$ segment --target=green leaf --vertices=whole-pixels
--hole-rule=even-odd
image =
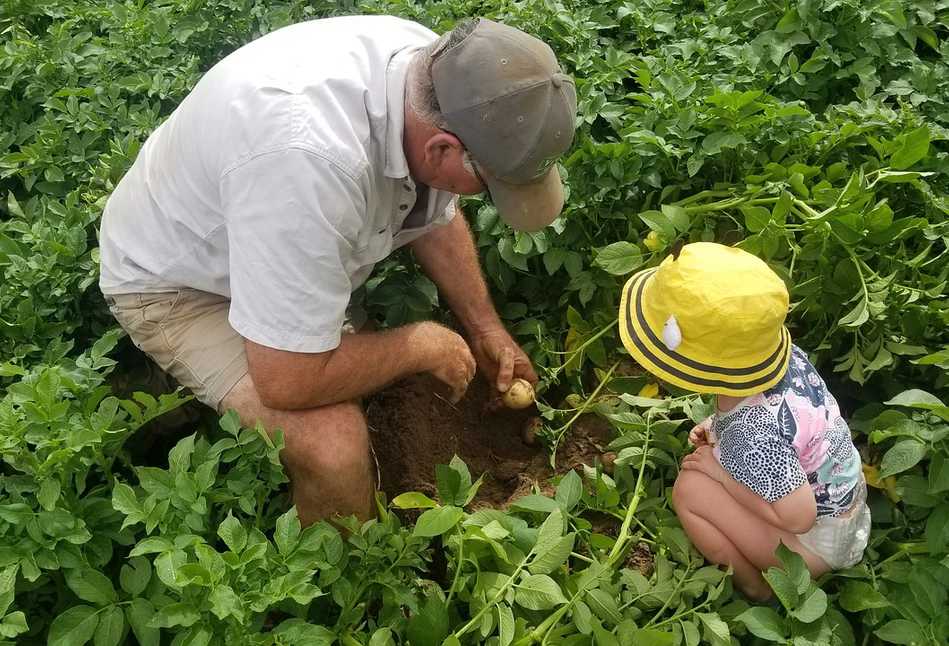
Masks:
[[[125,620],[123,612],[119,606],[114,605],[101,611],[98,625],[94,634],[94,642],[95,646],[117,646],[121,641],[125,626]]]
[[[167,539],[159,537],[149,537],[141,540],[132,551],[129,555],[134,557],[146,554],[156,553],[160,553],[170,549],[173,547],[172,543]]]
[[[25,615],[22,611],[17,611],[4,615],[0,624],[0,637],[9,638],[15,637],[20,634],[29,631],[29,627]]]
[[[413,534],[420,537],[432,537],[441,535],[450,530],[463,518],[464,514],[463,509],[453,506],[446,506],[428,510],[421,515],[416,523]]]
[[[771,221],[772,215],[768,209],[761,206],[742,206],[741,210],[745,217],[745,228],[750,232],[757,233],[765,229]]]
[[[99,613],[90,606],[80,605],[72,607],[55,618],[50,626],[47,644],[49,646],[80,646],[87,643],[94,635],[99,619]]]
[[[548,275],[553,276],[563,265],[568,252],[564,249],[560,248],[551,248],[543,254],[543,259],[544,265]]]
[[[682,529],[675,527],[659,527],[659,533],[663,543],[670,547],[673,558],[687,566],[691,560],[691,543],[686,534]]]
[[[905,139],[903,146],[890,158],[890,167],[895,170],[905,170],[925,157],[928,151],[930,143],[930,139],[928,127],[924,125],[920,128],[908,134]]]
[[[543,551],[539,551],[537,555],[528,566],[528,571],[532,574],[549,574],[567,562],[574,545],[576,535],[572,533],[556,539],[546,547]]]
[[[516,586],[515,599],[519,605],[530,610],[549,610],[567,601],[557,583],[548,576],[539,574],[530,576]]]
[[[219,584],[214,586],[212,591],[208,599],[212,606],[211,610],[218,618],[223,620],[231,614],[240,622],[243,618],[244,607],[241,599],[230,586],[223,584]]]
[[[597,616],[605,622],[611,625],[618,625],[622,620],[622,615],[614,596],[601,589],[592,589],[587,592],[587,602],[589,606]]]
[[[236,553],[243,551],[247,541],[247,532],[240,522],[229,512],[227,518],[222,522],[218,528],[218,534],[230,550]]]
[[[752,634],[762,639],[775,642],[781,641],[788,635],[788,626],[786,620],[770,608],[762,607],[752,607],[735,617],[738,621],[742,621]]]
[[[148,625],[155,613],[154,608],[150,602],[142,598],[137,598],[132,600],[131,604],[126,607],[126,615],[130,626],[137,640],[141,646],[158,646],[160,642],[160,632],[158,628],[150,628]]]
[[[763,573],[764,578],[768,582],[775,594],[786,608],[795,608],[799,600],[799,595],[796,584],[786,572],[777,568],[770,568],[767,573]]]
[[[394,641],[390,627],[382,627],[384,628],[379,628],[373,632],[372,636],[369,641],[369,646],[390,646]]]
[[[582,491],[582,480],[575,470],[571,469],[561,480],[557,488],[555,495],[556,502],[566,511],[572,510],[580,500]]]
[[[944,405],[940,399],[925,391],[916,389],[912,389],[903,392],[885,403],[886,405],[911,407],[929,410],[944,420],[949,422],[949,406]]]
[[[926,636],[922,628],[915,623],[904,619],[897,619],[889,622],[873,633],[877,636],[888,643],[903,644],[909,646],[916,644],[922,644],[926,643]]]
[[[21,526],[25,525],[34,518],[34,512],[29,506],[23,503],[11,503],[13,504],[0,505],[0,518],[14,525]]]
[[[683,207],[676,205],[661,205],[661,211],[669,220],[677,231],[681,233],[688,231],[691,221],[687,211]]]
[[[917,567],[910,574],[908,582],[909,587],[912,591],[917,604],[931,619],[935,619],[945,614],[948,605],[949,595],[945,587],[929,570]]]
[[[308,623],[302,619],[294,618],[282,622],[273,632],[274,636],[280,639],[283,644],[291,645],[322,646],[331,646],[337,642],[337,635],[325,627]]]
[[[937,556],[945,552],[949,544],[949,504],[943,504],[933,511],[926,522],[925,535],[926,541],[930,551],[933,556]]]
[[[848,581],[842,588],[839,598],[839,603],[842,608],[849,612],[859,612],[870,609],[886,607],[890,605],[884,595],[875,589],[868,583],[861,581]]]
[[[734,148],[740,145],[747,143],[747,140],[741,135],[733,133],[714,132],[705,137],[702,144],[702,148],[705,153],[711,155],[719,153],[724,149]]]
[[[276,523],[276,528],[274,534],[274,543],[282,555],[287,556],[294,550],[298,543],[301,530],[301,525],[298,518],[296,507],[292,507],[290,510],[279,517]]]
[[[564,534],[564,515],[558,505],[552,513],[546,518],[539,529],[537,539],[533,548],[530,554],[537,554],[545,550]]]
[[[879,478],[884,479],[890,476],[907,470],[918,464],[927,452],[927,445],[914,439],[907,439],[898,442],[886,452],[881,463]]]
[[[148,626],[154,628],[171,628],[177,626],[188,627],[199,621],[201,617],[199,611],[190,603],[182,602],[171,604],[162,608],[156,612],[149,622]]]
[[[447,608],[438,596],[432,596],[428,600],[420,613],[410,620],[406,634],[412,646],[439,646],[449,633],[449,620]]]
[[[676,237],[676,230],[671,220],[662,211],[648,210],[640,213],[639,216],[650,229],[658,232],[666,241],[673,241]]]
[[[949,490],[949,460],[941,453],[935,453],[930,463],[928,481],[930,494],[938,494]]]
[[[191,457],[194,451],[195,441],[195,435],[190,435],[180,440],[169,452],[169,470],[174,475],[185,472],[191,463]]]
[[[817,620],[824,615],[827,609],[827,601],[826,594],[819,588],[814,585],[810,591],[804,595],[802,602],[796,608],[791,611],[791,615],[796,619],[804,623],[810,623]]]
[[[141,513],[141,509],[134,491],[129,485],[120,482],[116,482],[113,489],[112,505],[114,509],[127,516],[135,516]]]
[[[809,588],[811,581],[810,573],[805,560],[801,555],[791,550],[782,541],[776,549],[775,553],[792,581],[795,583],[798,595],[803,595]]]
[[[50,476],[43,482],[37,495],[37,500],[46,511],[53,511],[60,496],[61,488],[59,480]]]
[[[552,513],[560,508],[558,504],[553,498],[536,494],[530,494],[519,499],[512,504],[510,508],[513,511],[519,511],[538,512],[547,514]]]
[[[120,572],[120,586],[133,597],[140,595],[147,586],[151,579],[152,567],[151,563],[145,557],[137,556],[130,559],[128,563],[123,565]]]
[[[515,622],[512,609],[506,604],[501,603],[497,607],[498,615],[499,637],[499,646],[510,646],[515,636]]]
[[[696,615],[699,618],[705,629],[705,639],[714,646],[730,646],[730,642],[728,626],[720,617],[717,613],[703,613],[697,612]]]
[[[451,466],[441,465],[436,465],[436,481],[440,499],[443,505],[463,505],[467,496],[468,490],[470,486],[470,475],[466,487],[463,479],[463,475],[461,471]]]
[[[436,507],[438,503],[420,492],[409,492],[398,495],[391,502],[391,506],[401,509],[427,509]]]
[[[84,568],[67,571],[65,577],[67,583],[79,598],[100,605],[108,605],[114,603],[119,599],[109,578],[95,570]]]
[[[625,241],[619,241],[605,247],[598,253],[594,263],[612,275],[624,275],[633,271],[642,265],[643,261],[642,253],[638,246]]]
[[[672,632],[665,632],[655,629],[649,629],[643,628],[633,632],[631,646],[672,646],[675,642],[675,638]]]

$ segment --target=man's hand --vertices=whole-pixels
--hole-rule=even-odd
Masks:
[[[431,322],[419,323],[416,331],[418,342],[424,349],[423,371],[428,372],[450,388],[450,400],[452,404],[457,403],[462,397],[475,373],[476,363],[471,351],[462,337],[448,328]]]
[[[497,392],[502,393],[507,391],[514,378],[523,378],[533,385],[537,384],[538,378],[527,356],[502,326],[488,331],[479,333],[471,339],[472,351],[479,367]]]
[[[724,485],[730,476],[714,456],[710,447],[706,445],[698,447],[695,452],[684,457],[681,466],[682,470],[696,470],[704,473],[714,480]]]

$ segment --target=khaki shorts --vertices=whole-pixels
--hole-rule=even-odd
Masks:
[[[181,289],[168,292],[106,295],[105,299],[113,315],[129,335],[135,345],[182,385],[190,389],[199,401],[217,410],[225,397],[248,371],[243,337],[230,326],[228,319],[230,300],[221,296],[193,289]],[[347,310],[343,332],[356,332],[365,324],[367,317],[358,306],[351,305]]]

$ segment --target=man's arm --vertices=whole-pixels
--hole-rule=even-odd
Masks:
[[[471,340],[472,350],[479,365],[500,392],[506,391],[513,377],[520,377],[536,384],[537,376],[527,357],[511,337],[499,318],[489,295],[472,238],[461,210],[456,207],[456,214],[449,224],[427,233],[412,244],[414,255],[425,272],[432,280]]]
[[[306,409],[352,400],[382,389],[388,384],[415,373],[428,372],[449,386],[453,402],[461,398],[475,370],[475,362],[464,340],[454,332],[438,324],[425,322],[378,334],[344,334],[338,347],[332,351],[319,353],[301,353],[278,350],[245,340],[250,375],[262,403],[271,409]]]

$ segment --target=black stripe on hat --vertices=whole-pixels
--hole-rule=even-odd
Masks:
[[[780,361],[770,372],[756,379],[739,383],[714,379],[708,379],[689,374],[667,363],[666,359],[658,356],[643,342],[638,333],[631,325],[633,294],[636,302],[636,319],[642,328],[645,335],[658,349],[665,345],[650,328],[643,314],[642,295],[644,283],[658,270],[654,269],[645,271],[631,281],[627,294],[627,308],[624,320],[627,335],[641,353],[658,367],[681,380],[692,384],[707,387],[720,387],[736,389],[745,389],[769,384],[785,370],[784,361]],[[786,331],[782,326],[782,341],[774,353],[766,360],[754,366],[746,368],[728,368],[713,366],[695,361],[673,351],[667,352],[667,357],[696,370],[707,373],[740,377],[753,374],[767,367],[789,352],[790,339]]]

